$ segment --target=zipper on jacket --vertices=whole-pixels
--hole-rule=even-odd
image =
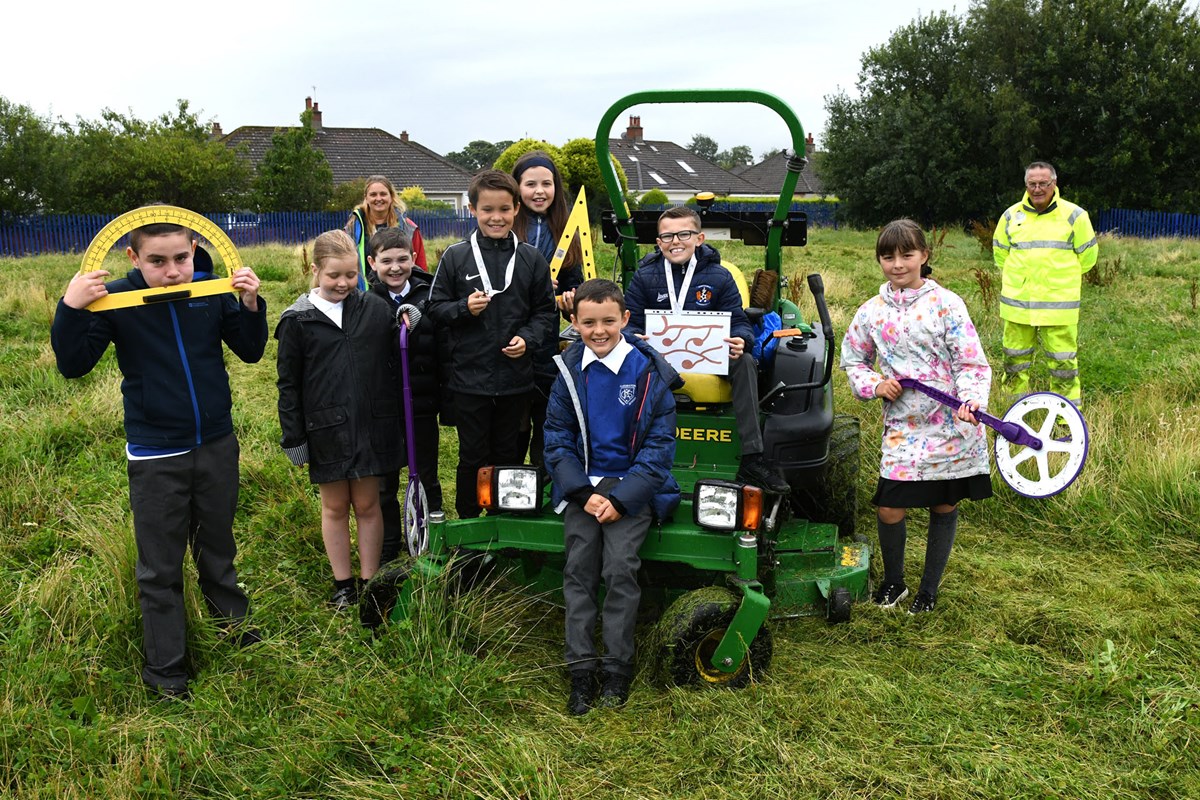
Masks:
[[[166,305],[171,315],[177,346],[179,351],[193,409],[196,428],[196,446],[202,445],[201,419],[195,388],[181,332],[179,321],[174,303]]]

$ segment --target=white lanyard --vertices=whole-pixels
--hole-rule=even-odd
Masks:
[[[664,256],[664,266],[667,288],[671,304],[671,312],[678,313],[683,312],[683,304],[686,300],[697,262],[694,252],[688,266],[678,295],[675,293],[671,262]]]
[[[489,275],[485,265],[477,239],[478,230],[472,232],[470,239],[475,262],[479,270],[479,274],[483,285],[483,291],[488,297],[493,297],[505,291],[510,286],[514,270],[518,240],[515,233],[509,231],[513,239],[513,253],[508,262],[506,270],[504,287],[499,290],[493,290]]]

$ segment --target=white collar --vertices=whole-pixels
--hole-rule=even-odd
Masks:
[[[598,362],[603,365],[614,374],[619,374],[620,370],[627,355],[633,350],[633,346],[622,336],[620,340],[607,355],[602,358],[596,356],[593,351],[585,346],[585,352],[582,358],[581,370],[586,369],[592,362]]]
[[[314,305],[320,310],[327,313],[334,309],[340,309],[345,300],[334,302],[328,300],[321,296],[319,288],[314,287],[310,292],[309,296]]]
[[[407,296],[411,289],[411,281],[407,281],[399,294],[392,292],[390,288],[388,290],[390,297],[394,300],[400,301]]]

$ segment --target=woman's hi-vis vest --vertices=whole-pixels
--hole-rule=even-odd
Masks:
[[[354,230],[350,233],[356,242],[359,265],[359,291],[366,291],[369,284],[372,271],[367,262],[369,240],[367,220],[363,211],[359,207],[352,210],[352,216],[355,221]],[[398,226],[411,240],[417,228],[416,224],[403,215],[399,214]]]
[[[1061,198],[1057,190],[1046,211],[1039,214],[1031,204],[1027,192],[1021,202],[1007,209],[997,224],[993,244],[994,263],[1002,270],[1002,288],[1000,300],[1000,315],[1003,320],[1034,326],[1074,325],[1078,323],[1081,291],[1081,276],[1095,265],[1098,254],[1097,239],[1088,215],[1083,209]]]

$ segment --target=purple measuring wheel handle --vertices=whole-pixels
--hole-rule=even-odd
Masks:
[[[413,413],[413,405],[409,374],[408,353],[408,326],[402,322],[399,326],[399,345],[401,358],[402,380],[403,385],[402,390],[405,420],[406,446],[410,482],[415,476],[419,476],[416,460],[415,440]]]
[[[1008,441],[1038,450],[1042,450],[1043,442],[1018,423],[1006,421],[979,410],[973,413],[981,423],[993,429]],[[916,390],[945,405],[957,410],[964,402],[950,394],[926,385],[915,379],[909,378],[902,378],[897,380],[903,388]]]

